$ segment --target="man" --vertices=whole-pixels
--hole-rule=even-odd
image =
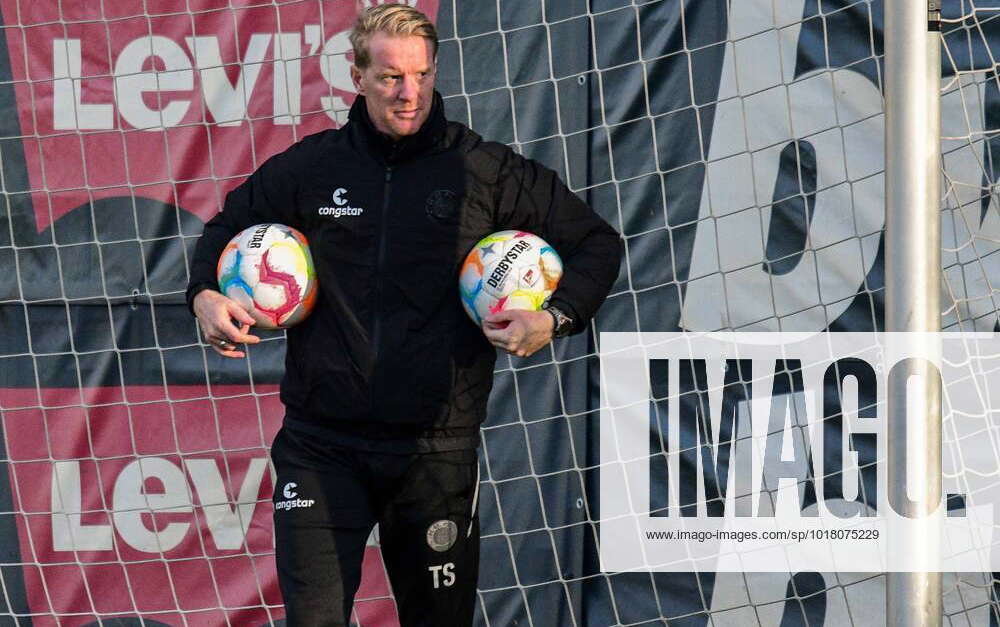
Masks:
[[[402,5],[382,5],[361,14],[351,36],[355,57],[351,72],[358,94],[345,127],[309,136],[271,159],[228,195],[222,212],[207,223],[193,258],[188,300],[215,352],[228,357],[244,357],[238,345],[260,341],[248,332],[253,319],[216,290],[215,267],[220,251],[237,231],[257,223],[276,222],[300,228],[310,241],[320,289],[319,301],[310,318],[288,331],[286,369],[280,392],[287,414],[271,450],[277,473],[274,514],[278,574],[289,625],[347,625],[358,584],[365,542],[373,525],[379,522],[382,550],[403,625],[458,626],[472,624],[478,568],[477,449],[498,347],[520,357],[532,354],[556,336],[585,330],[618,273],[621,245],[616,233],[547,169],[444,118],[442,99],[434,90],[437,37],[434,27],[422,13]],[[503,229],[523,229],[545,238],[562,255],[566,272],[544,311],[507,311],[490,317],[479,329],[464,315],[457,289],[458,272],[465,255],[482,236]],[[334,204],[353,208],[343,212],[321,211]]]

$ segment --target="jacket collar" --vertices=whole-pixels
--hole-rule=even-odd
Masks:
[[[435,89],[433,97],[431,110],[427,120],[415,134],[403,137],[396,142],[376,129],[367,111],[366,100],[363,96],[357,96],[349,112],[348,118],[356,136],[370,148],[376,158],[385,163],[394,163],[402,161],[432,149],[440,140],[448,125],[445,117],[443,99]]]

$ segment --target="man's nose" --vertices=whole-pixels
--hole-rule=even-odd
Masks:
[[[398,99],[405,101],[410,101],[415,100],[419,92],[419,85],[417,77],[413,76],[404,76],[402,79],[398,94]]]

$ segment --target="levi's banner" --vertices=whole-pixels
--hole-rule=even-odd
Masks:
[[[1000,571],[1000,550],[994,548],[1000,501],[1000,462],[996,421],[1000,404],[1000,338],[992,334],[842,333],[601,333],[601,484],[600,554],[603,571],[769,572]],[[920,408],[928,403],[921,384],[940,388],[942,427],[942,481],[940,502],[927,505],[928,516],[914,514],[921,489],[918,459],[929,451],[925,432],[914,424]],[[895,440],[889,441],[887,396],[890,389],[904,391],[905,427],[892,432]],[[899,456],[906,477],[890,478],[887,460]]]
[[[176,0],[55,3],[0,0],[6,31],[26,163],[39,232],[73,208],[100,198],[138,196],[182,207],[206,220],[218,210],[226,193],[272,155],[305,136],[343,123],[355,94],[349,70],[353,55],[348,37],[358,9],[382,2],[308,1],[261,3],[248,0]],[[435,18],[437,0],[407,2]]]
[[[154,625],[270,625],[285,615],[276,579],[272,525],[273,474],[266,449],[280,425],[282,410],[275,385],[241,386],[130,386],[121,388],[45,389],[0,390],[11,480],[18,515],[17,526],[27,601],[35,625],[97,625],[99,618],[114,617],[124,626],[132,616]],[[366,550],[364,572],[353,615],[362,625],[399,625],[379,551],[373,545]]]
[[[270,157],[304,136],[341,125],[355,96],[349,70],[353,57],[347,37],[359,9],[382,2],[326,0],[259,2],[248,0],[117,0],[113,2],[48,2],[0,0],[7,79],[0,84],[5,110],[4,172],[13,241],[20,245],[16,287],[0,322],[6,340],[0,397],[4,463],[0,466],[11,504],[0,524],[5,549],[4,592],[10,611],[39,625],[153,624],[158,625],[282,625],[284,613],[274,567],[272,476],[267,450],[284,416],[275,385],[280,375],[280,353],[270,341],[244,363],[227,363],[200,347],[182,296],[186,278],[184,245],[217,210],[228,192]],[[353,618],[364,626],[399,624],[377,547],[365,551],[366,568]],[[409,4],[436,18],[438,0],[411,0]],[[33,339],[30,347],[20,339],[27,327]]]

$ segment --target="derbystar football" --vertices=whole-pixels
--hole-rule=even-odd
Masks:
[[[302,321],[314,308],[318,289],[313,262],[306,237],[296,229],[280,224],[259,224],[243,230],[230,241],[221,254],[217,266],[218,283],[221,292],[241,305],[255,319],[257,326],[270,329],[290,327]]]
[[[562,261],[554,249],[540,237],[530,233],[512,230],[494,233],[480,240],[467,255],[461,270],[459,284],[462,303],[467,313],[477,325],[481,325],[484,318],[490,314],[509,309],[539,310],[555,289],[563,271]]]

